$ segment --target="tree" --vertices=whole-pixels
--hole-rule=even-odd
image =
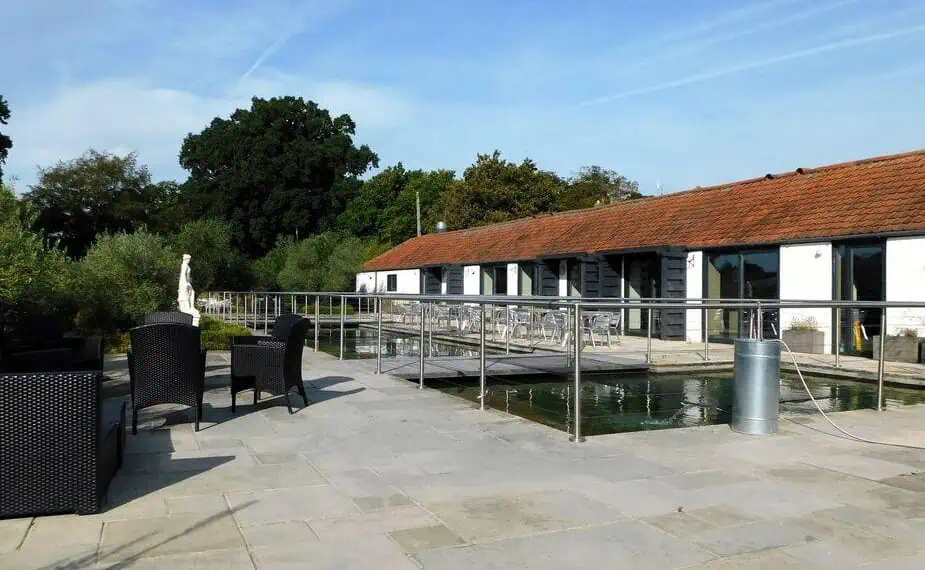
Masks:
[[[564,181],[555,173],[539,170],[532,160],[524,159],[519,165],[502,159],[498,150],[490,155],[479,154],[475,163],[465,170],[462,179],[453,184],[444,192],[440,207],[436,213],[454,230],[556,211],[559,205],[560,196],[565,185]]]
[[[12,148],[12,141],[10,137],[0,132],[0,180],[2,180],[3,169],[2,168],[6,161],[9,149]],[[0,125],[7,125],[10,117],[10,113],[8,105],[2,95],[0,95]]]
[[[191,173],[183,189],[194,217],[216,217],[230,222],[236,243],[250,256],[265,254],[276,242],[279,236],[305,236],[334,227],[338,216],[359,189],[357,178],[371,167],[378,166],[378,157],[365,145],[358,147],[353,142],[356,125],[347,114],[332,118],[328,111],[298,96],[267,99],[253,98],[250,109],[238,109],[228,119],[216,118],[200,133],[186,136],[180,152],[180,165]]]
[[[218,288],[236,289],[244,282],[243,275],[246,271],[244,259],[232,246],[230,223],[215,219],[204,219],[186,223],[172,241],[172,246],[177,264],[184,253],[188,253],[193,256],[191,263],[193,284],[197,291],[206,291]]]
[[[437,222],[442,220],[436,219],[442,194],[455,183],[455,171],[441,169],[432,171],[415,170],[411,172],[408,182],[403,190],[385,210],[383,228],[378,237],[378,241],[391,244],[400,243],[416,235],[416,197],[420,197],[422,223],[422,230],[426,233],[433,232]]]
[[[283,290],[298,291],[345,291],[353,289],[355,277],[364,262],[383,252],[387,247],[372,240],[366,240],[353,236],[346,236],[332,232],[325,232],[294,244],[289,250],[284,267],[279,275],[279,284]]]
[[[91,149],[81,157],[66,162],[60,161],[53,167],[39,170],[39,180],[24,197],[39,213],[33,228],[43,233],[49,241],[60,244],[71,257],[82,257],[97,235],[133,231],[145,227],[149,220],[156,219],[170,208],[170,184],[152,184],[150,174],[146,166],[138,165],[135,153],[120,156]]]
[[[33,216],[27,205],[19,201],[12,190],[0,184],[0,310],[10,307],[37,306],[47,310],[57,304],[59,294],[66,289],[64,285],[67,277],[66,261],[62,252],[56,249],[46,249],[38,236],[29,231],[28,226]]]
[[[416,235],[416,199],[420,196],[422,222],[425,231],[431,231],[434,223],[431,210],[439,201],[442,192],[454,182],[455,172],[448,170],[425,171],[419,170],[408,171],[400,164],[387,168],[364,183],[358,195],[352,200],[338,219],[338,229],[359,237],[370,237],[382,242],[394,244],[404,241]]]
[[[581,168],[576,176],[569,179],[567,188],[563,191],[560,203],[560,210],[566,210],[591,207],[598,205],[614,203],[643,197],[639,190],[638,183],[618,174],[617,172],[594,165]]]

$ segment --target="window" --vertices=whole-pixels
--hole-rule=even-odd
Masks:
[[[388,274],[387,277],[387,286],[386,288],[388,292],[397,292],[397,274]]]
[[[779,295],[779,250],[756,250],[754,251],[715,253],[708,255],[707,260],[704,298],[712,299],[777,299]],[[757,318],[749,312],[736,309],[710,309],[708,313],[708,325],[712,340],[731,340],[740,336],[749,336],[749,331],[756,334]],[[777,311],[765,311],[763,315],[763,337],[774,338],[778,336]]]

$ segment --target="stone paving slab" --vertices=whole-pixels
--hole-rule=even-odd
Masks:
[[[493,410],[480,411],[465,401],[386,375],[373,375],[363,366],[306,351],[303,372],[311,405],[289,415],[281,398],[264,398],[255,407],[250,394],[242,393],[237,414],[229,412],[227,353],[210,354],[203,430],[194,433],[185,407],[154,407],[141,414],[138,435],[128,435],[126,465],[111,484],[105,511],[96,515],[25,518],[0,521],[0,568],[7,570],[50,568],[141,568],[260,569],[293,568],[556,568],[816,570],[830,568],[883,570],[925,568],[925,451],[863,444],[847,440],[814,415],[784,423],[776,436],[748,437],[718,426],[591,437],[580,446],[569,442],[565,433]],[[855,433],[903,444],[925,443],[925,405],[878,412],[868,410],[833,414],[833,419]]]

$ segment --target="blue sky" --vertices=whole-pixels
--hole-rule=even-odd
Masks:
[[[532,158],[542,167],[568,176],[583,165],[598,164],[638,180],[644,192],[653,193],[659,180],[665,192],[793,169],[925,147],[925,3],[921,0],[608,0],[466,0],[245,1],[241,0],[10,0],[0,4],[0,35],[3,39],[0,91],[10,103],[12,118],[8,130],[15,144],[4,172],[22,192],[35,178],[36,167],[77,156],[90,147],[118,152],[136,151],[157,179],[186,177],[176,160],[183,136],[247,103],[251,96],[297,95],[316,100],[336,113],[350,113],[358,124],[357,139],[378,151],[383,167],[399,161],[411,167],[464,169],[480,153],[499,148],[508,159]]]

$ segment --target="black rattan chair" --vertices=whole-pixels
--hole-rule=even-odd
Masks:
[[[152,313],[145,316],[143,324],[177,323],[191,325],[193,324],[193,316],[189,314],[175,311],[167,312],[165,311]]]
[[[284,331],[288,324],[288,333],[285,338],[235,337],[232,344],[231,369],[232,413],[236,408],[236,396],[238,392],[249,389],[254,389],[254,404],[257,404],[261,392],[285,396],[288,410],[293,413],[289,393],[295,387],[303,399],[304,406],[308,405],[307,398],[302,379],[302,353],[306,336],[310,323],[307,319],[299,317],[292,319],[292,315],[283,315],[277,319],[285,321],[278,327],[274,323],[274,336],[280,331]]]
[[[128,355],[132,401],[132,434],[137,433],[137,418],[139,410],[156,404],[173,403],[190,406],[194,412],[195,431],[199,431],[199,424],[202,413],[206,351],[200,348],[200,329],[187,324],[171,323],[141,325],[130,331],[132,349]]]
[[[72,372],[8,373],[0,374],[0,441],[2,445],[2,459],[0,463],[0,517],[28,516],[75,512],[79,514],[97,513],[101,508],[108,486],[120,466],[124,447],[125,404],[117,401],[102,402],[100,371]]]

